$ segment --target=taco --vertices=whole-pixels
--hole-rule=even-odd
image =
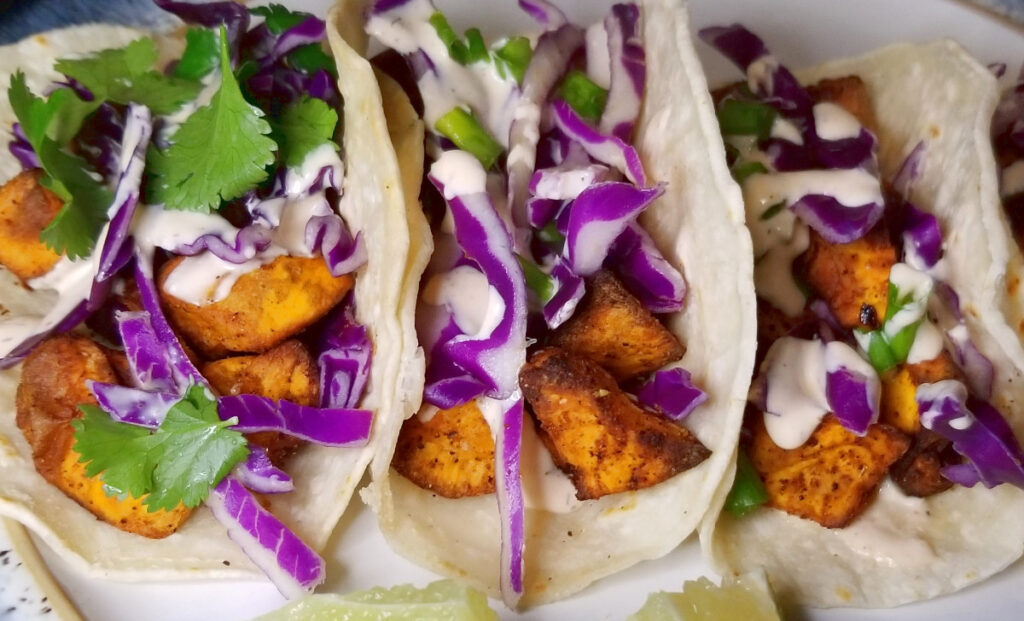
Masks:
[[[382,87],[389,109],[407,119],[422,116],[429,137],[398,159],[426,173],[418,198],[430,222],[434,250],[419,287],[416,328],[426,365],[407,368],[406,396],[416,414],[395,427],[391,446],[380,445],[363,498],[376,511],[383,534],[396,552],[438,573],[457,577],[515,607],[565,598],[602,577],[672,550],[721,505],[731,473],[754,342],[749,236],[743,226],[739,191],[728,175],[704,79],[687,35],[686,11],[670,0],[614,5],[603,20],[587,28],[572,25],[561,11],[545,2],[520,1],[542,30],[536,37],[510,36],[487,45],[476,28],[459,35],[429,0],[410,0],[365,6],[366,32],[391,50],[374,59],[404,87]],[[365,49],[366,34],[347,31],[354,48]]]
[[[5,96],[0,113],[11,155],[2,160],[7,182],[0,191],[0,303],[0,356],[6,369],[0,378],[0,513],[23,522],[73,565],[93,575],[127,580],[221,578],[266,574],[287,597],[303,594],[323,581],[324,562],[318,555],[356,488],[390,417],[402,418],[392,391],[416,344],[402,339],[403,315],[413,316],[403,285],[410,246],[397,163],[389,141],[378,88],[369,64],[335,40],[333,56],[326,49],[324,21],[277,6],[250,10],[233,2],[198,5],[166,1],[158,3],[190,25],[182,41],[111,26],[88,26],[45,33],[3,49]],[[158,59],[158,49],[178,50]]]
[[[718,119],[730,151],[730,169],[743,188],[755,253],[755,285],[758,295],[758,367],[749,398],[736,482],[720,518],[702,526],[701,543],[720,571],[738,571],[763,566],[778,596],[808,606],[887,607],[946,594],[991,576],[1019,558],[1024,548],[1024,528],[1015,517],[1024,506],[1024,455],[1014,434],[1021,432],[1022,373],[1001,345],[1009,331],[995,301],[1005,274],[1005,239],[978,227],[991,181],[987,134],[996,91],[994,77],[953,42],[893,46],[862,57],[830,63],[793,75],[745,28],[735,25],[702,30],[700,36],[746,72],[747,82],[717,90]]]

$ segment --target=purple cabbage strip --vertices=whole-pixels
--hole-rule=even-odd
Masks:
[[[528,219],[525,211],[527,188],[536,165],[537,146],[540,134],[540,117],[548,96],[565,70],[574,53],[583,45],[584,37],[579,28],[571,25],[563,25],[554,30],[543,34],[537,44],[523,78],[520,97],[516,105],[517,112],[509,130],[509,151],[507,176],[508,200],[515,225],[519,227],[526,227]],[[533,111],[533,114],[519,114],[518,111]]]
[[[267,66],[276,63],[288,53],[301,46],[309,44],[319,43],[326,38],[326,23],[313,15],[308,15],[303,21],[281,33],[269,53],[261,61],[262,66]]]
[[[557,201],[576,199],[581,192],[591,185],[605,181],[609,179],[609,170],[606,166],[595,164],[590,164],[585,166],[569,168],[555,167],[535,171],[529,183],[529,191],[532,196],[530,200],[537,199],[551,199]],[[533,216],[529,213],[532,227]]]
[[[687,283],[682,273],[678,270],[662,255],[649,235],[642,227],[632,222],[616,239],[605,262],[605,266],[615,270],[623,283],[644,305],[651,313],[667,313],[684,309],[687,292]]]
[[[132,375],[138,388],[163,392],[183,393],[185,388],[176,381],[174,370],[167,357],[165,347],[156,334],[147,311],[119,311],[114,314],[118,331]]]
[[[223,23],[227,30],[229,46],[234,60],[239,59],[239,45],[249,26],[250,16],[244,5],[231,1],[197,3],[169,0],[154,0],[155,4],[162,9],[175,15],[188,24],[192,24],[210,28],[217,28]]]
[[[920,176],[924,161],[925,149],[925,145],[924,141],[919,141],[904,160],[900,168],[893,177],[891,185],[893,190],[906,201],[910,200],[914,184]]]
[[[608,38],[610,64],[610,85],[606,105],[599,122],[600,131],[628,142],[639,114],[645,87],[646,74],[645,55],[640,28],[640,8],[635,4],[614,4],[604,23]]]
[[[536,21],[547,30],[554,30],[569,23],[565,14],[557,7],[546,0],[518,0],[519,7],[532,17]],[[377,4],[388,4],[389,0],[385,0]]]
[[[42,167],[38,157],[25,135],[20,123],[15,122],[12,127],[12,132],[14,139],[9,143],[8,148],[10,152],[19,162],[24,170],[29,170]]]
[[[320,352],[317,359],[320,370],[320,406],[327,408],[355,408],[361,399],[369,377],[372,354],[372,346],[366,327],[357,323],[353,311],[353,305],[350,299],[326,325],[321,341]]]
[[[227,241],[220,233],[205,233],[192,242],[179,245],[173,250],[174,254],[184,256],[193,256],[207,251],[224,261],[234,264],[241,264],[254,258],[270,246],[273,239],[273,234],[271,230],[261,224],[249,224],[236,231],[233,241]]]
[[[945,380],[932,384],[924,384],[918,387],[916,397],[923,426],[952,442],[953,448],[968,461],[961,466],[943,469],[943,474],[958,483],[971,486],[979,482],[990,488],[1002,483],[1009,483],[1024,489],[1024,456],[1011,428],[998,412],[989,403],[975,399],[968,399],[966,386],[956,380]]]
[[[367,262],[367,252],[360,232],[353,238],[341,217],[334,213],[311,217],[305,227],[305,244],[311,252],[321,254],[332,276],[338,277],[353,272]]]
[[[860,238],[880,220],[884,213],[884,204],[873,202],[858,206],[846,206],[839,202],[835,197],[821,194],[810,194],[802,197],[790,207],[800,218],[831,243],[847,243]]]
[[[219,522],[226,527],[228,535],[287,598],[295,599],[306,595],[325,579],[325,565],[323,559],[258,502],[239,480],[229,475],[212,490],[205,503]]]
[[[550,275],[554,281],[556,289],[550,300],[545,303],[542,310],[546,325],[552,330],[556,329],[571,317],[585,293],[585,284],[583,278],[574,273],[560,257],[556,259]]]
[[[159,427],[172,407],[182,399],[179,393],[153,392],[119,385],[87,380],[87,386],[96,398],[101,409],[116,421],[152,429]]]
[[[370,410],[339,408],[320,408],[300,405],[286,400],[276,400],[251,394],[242,394],[218,397],[218,412],[223,421],[237,416],[239,422],[231,428],[242,433],[269,431],[279,432],[317,444],[335,447],[349,447],[364,446],[368,440],[373,414]]]
[[[532,228],[540,229],[547,225],[556,215],[563,205],[563,201],[550,199],[531,197],[526,202],[527,219],[529,224]]]
[[[994,383],[995,371],[992,362],[979,350],[971,339],[969,332],[965,324],[961,324],[945,332],[953,347],[952,356],[954,361],[963,373],[973,395],[983,399],[991,398]]]
[[[135,280],[144,309],[149,312],[151,325],[159,340],[164,346],[167,358],[175,372],[179,386],[194,384],[209,388],[209,384],[185,353],[177,336],[169,324],[162,310],[157,289],[153,279],[151,259],[140,249],[136,249],[134,272]]]
[[[505,307],[502,318],[488,336],[459,335],[444,344],[439,354],[449,357],[453,363],[486,386],[488,396],[499,399],[507,398],[518,386],[518,371],[524,362],[526,345],[527,295],[523,270],[513,252],[511,237],[485,190],[464,196],[447,196],[443,181],[437,178],[432,169],[430,179],[446,199],[452,215],[456,239],[468,258],[475,262],[504,301]],[[469,165],[480,166],[474,159]]]
[[[105,102],[86,120],[75,139],[84,157],[103,178],[108,179],[120,174],[119,170],[122,138],[124,134],[127,110],[120,106]]]
[[[841,424],[847,429],[859,435],[864,435],[870,425],[876,422],[880,411],[881,383],[877,374],[871,365],[857,354],[855,350],[841,341],[834,341],[823,345],[825,349],[824,357],[825,369],[825,392],[829,407]]]
[[[620,171],[633,183],[641,187],[647,185],[647,180],[639,155],[634,147],[616,136],[605,135],[594,129],[574,111],[568,103],[560,100],[552,103],[555,122],[559,129],[571,139],[579,143],[591,157],[614,167]]]
[[[147,107],[131,104],[128,109],[122,137],[122,152],[131,152],[127,162],[120,162],[121,169],[112,204],[114,208],[99,253],[99,268],[95,277],[96,283],[101,283],[109,279],[124,267],[131,256],[121,251],[130,233],[130,228],[140,196],[142,175],[152,130],[152,117]]]
[[[690,372],[680,367],[656,371],[648,381],[639,388],[636,394],[638,401],[646,407],[662,414],[676,421],[680,421],[684,419],[708,399],[708,395],[693,383]]]
[[[590,276],[601,268],[610,249],[617,239],[635,219],[638,214],[663,192],[662,186],[644,189],[638,188],[631,184],[619,182],[605,182],[588,187],[573,203],[570,210],[564,253],[573,272],[580,276]]]
[[[920,270],[926,270],[934,267],[942,256],[943,244],[942,232],[937,219],[934,215],[922,211],[910,203],[905,203],[903,207],[904,226],[902,235],[903,243],[903,258],[910,266]]]
[[[286,493],[294,490],[294,483],[289,475],[275,466],[271,461],[265,448],[257,445],[249,444],[250,453],[246,461],[237,465],[232,475],[246,488],[256,493],[263,494],[271,494]]]
[[[522,438],[524,420],[523,399],[518,390],[503,404],[503,420],[502,431],[496,439],[496,469],[502,474],[496,477],[497,498],[502,530],[500,559],[501,564],[500,587],[504,603],[514,610],[523,592],[523,581],[525,538],[525,510],[520,469]]]
[[[444,351],[444,347],[454,338],[463,334],[449,311],[445,309],[448,319],[431,345],[421,332],[421,342],[427,350],[427,365],[425,378],[424,401],[442,409],[448,409],[465,403],[483,394],[487,387],[456,365]]]

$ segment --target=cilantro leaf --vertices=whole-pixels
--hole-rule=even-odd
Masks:
[[[334,58],[327,54],[319,44],[312,43],[297,47],[286,55],[288,65],[295,69],[311,75],[322,69],[337,79],[337,70]]]
[[[278,120],[272,123],[273,131],[272,136],[279,145],[279,157],[286,167],[298,167],[309,153],[320,146],[331,142],[338,122],[338,113],[319,98],[305,98],[286,107]]]
[[[195,99],[202,87],[198,82],[173,76],[166,76],[152,69],[158,55],[155,42],[147,37],[130,42],[126,47],[105,50],[81,59],[59,59],[55,65],[56,70],[76,80],[88,88],[98,101],[107,100],[122,104],[136,103],[146,105],[156,114],[170,114],[186,103]]]
[[[182,57],[174,69],[173,75],[180,78],[194,80],[199,80],[209,74],[216,68],[219,61],[219,45],[217,33],[212,30],[204,28],[190,28],[186,33],[186,47]]]
[[[107,213],[113,197],[109,191],[92,177],[90,168],[84,160],[63,150],[62,146],[70,141],[80,128],[86,116],[96,109],[99,103],[83,102],[69,89],[59,89],[45,99],[36,96],[28,89],[24,74],[17,72],[12,78],[8,94],[13,109],[46,174],[40,182],[65,202],[60,212],[41,233],[40,239],[56,252],[65,254],[72,259],[89,255],[107,218]]]
[[[250,14],[261,16],[265,18],[265,24],[272,34],[278,35],[291,28],[301,23],[310,16],[308,13],[298,12],[294,12],[279,4],[271,4],[267,6],[256,7],[249,9]]]
[[[168,209],[208,212],[219,207],[220,202],[238,198],[269,175],[265,168],[274,162],[275,142],[267,136],[271,129],[262,112],[245,100],[231,69],[226,34],[221,26],[221,85],[209,104],[193,113],[170,138],[171,145],[166,151],[151,155],[148,161],[150,178],[150,202],[161,203]]]
[[[75,430],[75,449],[80,455],[88,476],[100,476],[113,494],[127,493],[137,498],[144,498],[143,503],[149,511],[172,510],[180,503],[193,508],[205,500],[211,488],[226,476],[233,467],[248,456],[247,441],[241,433],[228,429],[238,419],[220,420],[215,401],[208,397],[203,387],[192,385],[184,397],[169,410],[161,426],[154,432],[132,425],[115,421],[98,408],[88,405],[79,406],[85,415],[72,423]]]

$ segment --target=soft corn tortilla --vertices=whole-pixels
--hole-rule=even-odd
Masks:
[[[345,450],[308,445],[289,461],[286,468],[295,481],[295,492],[268,498],[272,511],[314,549],[322,549],[349,501],[376,447],[405,416],[394,390],[401,370],[416,366],[416,342],[407,334],[412,323],[416,283],[405,282],[410,244],[398,164],[388,138],[378,87],[369,64],[338,39],[331,42],[336,56],[344,107],[343,159],[347,169],[340,209],[352,232],[362,232],[369,260],[355,275],[356,319],[369,327],[374,348],[370,378],[361,407],[376,411],[372,435],[367,447]],[[63,557],[89,574],[125,580],[148,580],[262,577],[207,510],[199,509],[176,534],[157,541],[118,530],[101,521],[48,483],[35,471],[29,446],[15,423],[15,397],[21,366],[0,373],[0,480],[0,512],[25,524]],[[16,45],[0,48],[0,85],[4,90],[17,67],[30,68],[29,83],[38,92],[58,76],[51,70],[55,58],[124,44],[146,33],[113,26],[85,26],[38,35]],[[40,306],[39,295],[25,291],[11,274],[0,267],[0,305],[15,315],[28,314]],[[0,159],[0,174],[6,180],[20,169],[9,155]],[[0,126],[6,132],[13,118],[8,107],[0,108]]]
[[[1017,339],[1000,315],[1000,297],[1007,280],[1006,259],[1013,243],[995,212],[986,211],[985,203],[995,191],[996,175],[987,132],[999,90],[992,75],[954,43],[945,41],[924,45],[896,45],[863,57],[835,62],[799,74],[806,83],[853,74],[862,77],[873,99],[879,127],[880,163],[884,178],[891,178],[917,142],[926,141],[924,164],[911,198],[916,205],[937,215],[943,230],[950,285],[958,292],[972,337],[996,368],[993,404],[1006,414],[1019,437],[1024,427],[1024,376],[1000,345]],[[980,485],[973,488],[958,487],[922,501],[920,507],[898,495],[884,496],[848,529],[828,529],[778,510],[764,509],[739,520],[724,512],[717,524],[709,523],[702,528],[701,541],[719,571],[743,572],[763,565],[775,592],[782,598],[804,605],[823,607],[888,607],[952,592],[997,573],[1021,556],[1024,545],[1024,492],[1007,484],[990,490]]]
[[[642,561],[666,554],[693,532],[706,512],[719,510],[734,469],[735,451],[754,354],[755,327],[751,240],[745,228],[741,194],[729,175],[707,86],[689,37],[689,21],[684,9],[673,0],[654,0],[643,3],[644,34],[647,52],[647,90],[636,141],[650,178],[667,182],[666,192],[641,218],[668,260],[684,269],[690,288],[686,309],[670,317],[667,325],[689,348],[682,362],[711,397],[686,423],[714,454],[699,466],[650,489],[604,497],[567,514],[527,509],[524,606],[564,598],[594,581]],[[495,495],[452,500],[439,497],[411,483],[388,468],[399,428],[396,424],[387,450],[383,444],[371,469],[375,479],[362,496],[377,513],[384,536],[398,553],[440,574],[456,577],[496,597],[499,593],[500,523]],[[417,409],[421,393],[404,393],[411,406],[410,415]],[[407,103],[389,108],[404,115],[413,114]],[[422,389],[422,376],[401,384]],[[417,183],[422,169],[422,153],[416,155]],[[359,8],[348,7],[347,15],[360,15]]]

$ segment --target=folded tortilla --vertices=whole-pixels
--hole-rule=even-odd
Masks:
[[[896,45],[859,58],[837,61],[797,74],[804,83],[854,74],[863,79],[872,98],[878,123],[879,159],[883,180],[891,178],[917,143],[925,142],[924,163],[909,200],[938,217],[945,239],[944,256],[949,268],[947,283],[957,292],[973,342],[992,362],[996,370],[992,403],[1006,416],[1019,438],[1024,434],[1024,412],[1015,404],[1024,403],[1024,369],[1005,349],[1006,342],[1018,340],[1000,312],[1007,279],[1007,258],[1015,247],[999,212],[990,208],[997,193],[995,167],[987,134],[999,92],[994,77],[955,43],[945,41],[924,45]],[[1024,491],[1006,484],[989,490],[980,485],[973,488],[957,487],[925,499],[910,499],[896,489],[885,488],[865,513],[844,529],[830,529],[775,509],[761,509],[739,520],[724,512],[717,522],[710,520],[701,527],[702,545],[718,571],[744,572],[762,565],[777,596],[809,607],[888,607],[949,593],[989,577],[1019,558],[1024,550]]]
[[[649,177],[667,183],[665,193],[640,218],[666,258],[684,272],[690,286],[685,310],[668,317],[667,325],[688,347],[682,363],[710,397],[685,423],[713,453],[704,463],[652,488],[590,500],[567,514],[527,507],[523,605],[532,605],[566,597],[593,582],[643,560],[664,556],[696,529],[703,515],[719,511],[733,476],[736,447],[754,355],[756,329],[751,240],[745,228],[741,193],[729,174],[707,86],[690,39],[689,21],[683,6],[671,0],[651,0],[642,3],[644,40],[647,51],[647,86],[635,142]],[[499,598],[501,527],[495,495],[446,500],[420,488],[389,468],[401,421],[396,422],[388,445],[381,443],[371,469],[373,481],[361,494],[378,515],[381,530],[396,552],[440,574],[454,577]],[[410,416],[417,410],[422,396],[423,366],[409,367],[400,390]],[[408,125],[399,119],[415,115],[400,89],[382,86],[388,110],[397,113],[395,125]],[[417,196],[423,166],[422,143],[415,143],[407,156],[399,146],[399,158],[403,166],[415,168],[413,197]],[[340,25],[356,49],[365,49],[366,36],[347,22]],[[358,3],[348,3],[339,15],[363,15]],[[427,244],[428,228],[411,235]]]
[[[355,275],[356,320],[368,327],[374,348],[369,383],[359,407],[374,410],[375,416],[370,443],[363,448],[341,449],[310,445],[289,459],[286,469],[295,482],[295,491],[267,498],[272,512],[313,548],[322,550],[358,484],[379,442],[392,442],[389,433],[405,416],[394,389],[402,373],[416,365],[417,350],[407,333],[412,321],[417,283],[404,280],[411,249],[398,164],[387,133],[378,86],[370,65],[338,39],[332,41],[340,77],[339,89],[345,103],[342,153],[346,174],[339,208],[352,233],[362,233],[369,260]],[[223,527],[206,510],[199,510],[174,534],[158,541],[122,531],[102,522],[42,478],[34,468],[30,447],[15,423],[15,394],[20,376],[20,366],[0,373],[0,513],[22,522],[73,565],[89,574],[124,580],[154,580],[259,577],[263,575],[228,538]],[[147,33],[119,27],[90,25],[45,33],[1,49],[0,85],[4,90],[17,67],[26,71],[30,86],[38,92],[59,77],[52,69],[55,58],[123,45]],[[9,272],[0,267],[0,306],[13,315],[27,315],[47,305],[40,300],[47,294],[27,292]],[[10,178],[21,168],[5,148],[0,159],[0,178]],[[4,96],[0,105],[0,127],[7,133],[14,119]]]

